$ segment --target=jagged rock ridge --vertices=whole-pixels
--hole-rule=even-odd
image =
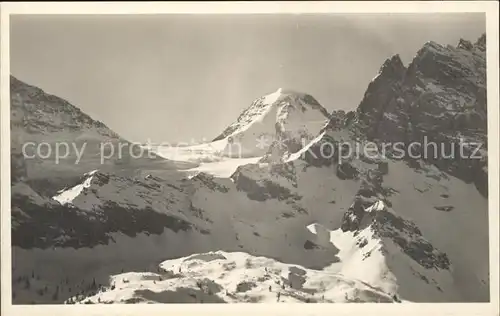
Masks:
[[[456,153],[452,159],[441,159],[442,154],[438,150],[436,158],[433,151],[424,159],[435,164],[443,170],[466,181],[474,183],[483,195],[487,195],[487,135],[486,75],[485,36],[483,34],[474,45],[462,39],[457,47],[443,46],[431,41],[426,43],[406,69],[397,54],[387,60],[381,68],[379,74],[370,84],[356,112],[356,127],[371,140],[383,142],[401,142],[407,145],[413,142],[422,144],[434,142],[440,146],[444,143],[445,153],[452,153],[452,145]],[[466,158],[460,157],[458,148],[460,141],[473,144],[465,147]],[[477,147],[481,147],[480,159],[469,159]],[[425,150],[421,147],[413,147],[413,155],[423,155]]]
[[[214,291],[212,297],[195,283],[188,271],[165,282],[145,273],[145,265],[157,262],[221,249],[229,254],[241,251],[295,265],[292,279],[301,281],[315,274],[324,282],[310,287],[323,290],[338,282],[340,274],[360,301],[384,300],[395,292],[400,299],[421,302],[484,301],[489,299],[488,266],[487,200],[476,189],[454,177],[455,173],[437,163],[438,168],[428,161],[403,161],[386,157],[362,157],[337,160],[344,150],[333,147],[328,158],[321,153],[323,143],[363,142],[369,139],[410,141],[423,133],[432,133],[438,124],[462,113],[461,99],[470,100],[481,95],[474,92],[475,87],[484,84],[481,74],[484,50],[480,40],[471,48],[446,48],[434,43],[427,43],[409,67],[405,68],[397,56],[388,60],[368,89],[357,111],[346,113],[339,111],[333,112],[327,125],[322,123],[326,116],[318,107],[301,111],[302,96],[292,93],[300,101],[284,102],[283,117],[296,113],[320,113],[322,124],[307,130],[314,138],[310,143],[293,149],[288,144],[278,155],[280,160],[266,159],[239,167],[230,178],[216,178],[200,172],[195,177],[186,177],[177,172],[167,175],[118,175],[113,172],[97,171],[87,175],[48,198],[37,193],[21,180],[13,189],[13,238],[16,254],[13,266],[20,267],[13,275],[17,278],[34,268],[41,270],[43,281],[51,276],[50,265],[32,266],[33,262],[58,262],[58,269],[76,280],[96,278],[107,285],[109,275],[121,285],[105,293],[85,292],[80,295],[84,302],[118,302],[115,294],[124,288],[129,289],[126,300],[130,302],[199,301],[209,302],[262,301],[267,299],[251,278],[241,277],[234,288],[250,295],[233,297],[218,289],[215,278],[224,276],[225,271],[214,271],[212,264],[199,263],[196,267],[211,273],[207,280],[197,280]],[[486,137],[485,131],[465,119],[467,129],[448,130],[447,137],[456,137],[457,131],[473,138]],[[286,101],[291,92],[279,90],[270,103],[268,96],[255,103],[257,109],[275,108],[283,94]],[[252,130],[253,122],[241,119],[239,124],[217,141]],[[307,286],[287,293],[297,301],[313,300]],[[17,285],[17,301],[28,302],[33,299],[29,292]],[[434,104],[442,113],[448,103],[458,105],[441,117],[430,116]],[[330,293],[318,301],[344,301],[338,294]],[[38,252],[34,261],[32,248],[45,248],[50,260]],[[271,114],[271,133],[291,129],[275,129],[276,117]],[[262,270],[261,261],[248,257],[257,271]],[[65,292],[58,297],[59,302],[75,295]],[[361,296],[357,290],[365,286],[372,289]],[[85,267],[97,264],[103,267],[89,272]],[[273,146],[261,150],[265,157],[272,152]],[[474,110],[486,106],[474,99]],[[465,79],[453,80],[457,74],[468,74]],[[74,260],[73,253],[87,253]],[[90,231],[97,231],[97,235],[88,236]],[[433,66],[441,70],[435,75]],[[66,215],[75,221],[64,220]]]

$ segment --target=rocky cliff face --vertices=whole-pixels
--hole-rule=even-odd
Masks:
[[[122,174],[119,168],[94,168],[90,160],[84,161],[79,176],[50,194],[31,182],[30,167],[18,152],[13,151],[12,213],[15,278],[25,280],[27,271],[37,270],[44,281],[57,290],[50,277],[60,278],[61,271],[70,276],[72,289],[59,296],[57,303],[73,297],[76,283],[98,277],[105,283],[111,274],[121,288],[107,287],[106,292],[78,293],[78,300],[115,302],[121,299],[113,295],[129,287],[126,300],[133,302],[161,302],[164,297],[152,296],[151,291],[164,293],[167,301],[266,301],[268,279],[264,289],[252,286],[258,282],[247,276],[238,278],[235,297],[216,286],[217,296],[208,294],[191,279],[192,271],[210,271],[213,278],[225,277],[240,256],[250,263],[235,264],[240,269],[263,270],[264,264],[257,256],[269,257],[269,265],[289,270],[273,260],[295,265],[292,279],[301,281],[287,292],[296,301],[314,300],[325,302],[390,300],[393,293],[404,300],[420,302],[487,301],[489,297],[488,227],[486,150],[481,151],[483,158],[474,163],[466,159],[397,159],[390,155],[346,157],[347,145],[401,141],[405,146],[426,136],[432,141],[448,143],[461,138],[486,143],[485,36],[474,44],[463,41],[456,47],[446,47],[430,42],[421,49],[409,66],[405,67],[398,56],[388,59],[368,88],[357,110],[352,112],[335,111],[329,115],[311,96],[283,90],[258,99],[218,138],[216,142],[247,141],[248,146],[255,146],[256,136],[271,135],[271,141],[257,151],[259,160],[239,166],[230,177],[214,177],[202,172],[193,175],[177,170],[168,173],[150,161],[143,165],[148,175]],[[30,123],[13,125],[12,129],[22,134],[53,138],[62,133],[75,137],[88,130],[108,138],[107,129],[71,109],[52,110],[58,101],[45,109],[52,99],[34,88],[28,89],[14,80],[13,89],[21,95],[13,103]],[[168,275],[169,281],[163,282],[164,274],[155,266],[152,274],[126,273],[122,270],[143,271],[155,262],[223,249],[225,258],[238,251],[249,253],[227,260],[219,257],[228,267],[215,271],[214,260],[196,262],[197,268],[178,275]],[[19,283],[16,287],[17,302],[48,301],[46,297],[37,295]],[[355,298],[343,298],[336,285],[345,283]],[[312,139],[304,146],[293,141],[303,137]],[[43,103],[42,118],[38,118],[36,102]],[[129,161],[120,165],[124,168],[140,169]],[[312,278],[316,281],[301,288],[303,282]],[[324,298],[313,298],[311,292],[324,294]],[[276,275],[265,270],[261,278]],[[239,290],[250,293],[248,297],[239,295]],[[216,285],[220,281],[198,280]],[[46,173],[42,177],[51,180],[53,176]],[[194,255],[203,259],[211,254]],[[26,126],[35,126],[32,134]],[[66,169],[50,169],[65,173]]]
[[[141,148],[124,139],[101,122],[92,118],[64,99],[50,94],[37,87],[24,83],[11,75],[10,79],[11,95],[11,144],[12,178],[14,182],[21,178],[32,185],[42,194],[48,196],[54,195],[57,190],[74,183],[86,172],[96,169],[128,175],[135,174],[138,170],[156,165],[161,168],[170,169],[174,168],[175,164],[152,153],[145,151],[141,153]]]
[[[13,229],[12,240],[13,244],[24,249],[62,247],[69,247],[78,249],[113,243],[113,234],[117,233],[132,237],[138,234],[147,234],[160,235],[166,229],[176,232],[197,229],[189,219],[198,215],[187,212],[185,217],[180,210],[188,209],[188,202],[184,199],[182,186],[177,187],[174,181],[166,183],[153,179],[133,179],[95,171],[84,175],[75,186],[61,190],[59,194],[51,198],[42,197],[27,185],[21,182],[15,184],[12,189],[12,221]],[[165,187],[176,190],[165,192]]]
[[[473,182],[483,195],[487,195],[487,136],[486,77],[485,34],[473,44],[462,39],[457,47],[443,46],[434,42],[426,43],[406,69],[397,55],[387,60],[381,68],[379,74],[370,84],[357,110],[357,126],[368,139],[383,142],[401,142],[408,145],[413,142],[421,144],[434,142],[439,145],[435,156],[433,147],[429,147],[430,154],[424,154],[424,147],[412,147],[413,155],[422,156],[427,161],[434,163],[442,169],[468,182]],[[465,158],[459,155],[460,141],[469,144],[464,146]],[[478,159],[469,159],[478,147],[483,148],[477,153]],[[442,157],[450,154],[456,151],[453,159]]]
[[[111,138],[119,138],[119,136],[108,128],[101,122],[93,119],[78,108],[63,99],[45,92],[41,89],[37,87],[29,85],[12,76],[10,78],[11,100],[11,130],[17,134],[13,137],[13,142],[17,140],[18,136],[22,141],[23,135],[17,135],[22,133],[24,134],[45,135],[62,131],[71,132],[75,132],[93,128],[100,135]]]

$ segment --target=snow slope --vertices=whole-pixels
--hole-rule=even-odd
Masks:
[[[91,212],[101,218],[100,211],[109,212],[108,203],[126,212],[136,210],[141,213],[154,212],[176,217],[187,223],[190,228],[176,231],[168,226],[157,231],[145,226],[135,217],[135,224],[128,228],[122,223],[120,227],[123,233],[131,236],[129,230],[142,227],[148,235],[140,238],[139,248],[148,248],[147,244],[154,241],[169,251],[152,255],[161,248],[153,248],[144,258],[164,257],[173,258],[191,253],[222,250],[227,251],[244,251],[252,254],[302,266],[306,269],[322,270],[343,275],[350,279],[365,282],[387,293],[397,293],[403,300],[428,301],[456,301],[465,298],[452,287],[455,277],[471,275],[469,270],[454,271],[446,269],[438,273],[434,273],[435,256],[424,249],[434,249],[432,243],[439,240],[439,235],[429,242],[418,233],[407,233],[416,229],[412,223],[397,216],[389,218],[389,227],[405,228],[401,234],[380,237],[373,234],[387,230],[375,229],[370,224],[345,231],[341,229],[347,217],[352,223],[356,213],[351,212],[362,181],[370,168],[369,164],[357,162],[358,178],[344,179],[338,176],[335,165],[313,166],[303,158],[284,164],[257,163],[240,166],[231,179],[217,178],[201,173],[191,178],[172,182],[153,176],[132,180],[96,172],[81,181],[86,184],[91,177],[90,185],[73,197],[72,204],[77,211]],[[104,235],[112,237],[99,245],[118,258],[123,257],[130,240],[114,237],[115,233],[109,232]],[[384,195],[377,199],[367,198],[366,214],[377,213],[385,208]],[[415,172],[409,182],[414,183],[427,179],[428,175]],[[416,211],[405,204],[398,204],[400,208],[411,214]],[[423,263],[408,254],[417,253],[422,254],[425,259]],[[393,207],[398,201],[398,193],[389,197]],[[421,219],[416,227],[434,225]],[[446,254],[455,245],[443,245]],[[92,260],[103,261],[102,257],[96,259],[86,258],[87,266]],[[144,259],[143,265],[150,265],[153,261]],[[391,174],[393,164],[398,162],[390,162],[389,169]],[[107,221],[115,220],[108,213]],[[86,274],[87,283],[92,274]],[[448,216],[442,220],[454,220]],[[456,196],[451,189],[450,196]],[[431,262],[430,267],[424,262]]]
[[[235,122],[231,124],[217,137],[212,142],[187,146],[172,145],[144,146],[168,160],[192,162],[201,164],[189,171],[203,171],[218,176],[229,176],[235,171],[237,167],[246,163],[254,163],[263,157],[278,156],[273,158],[279,160],[296,152],[309,143],[324,128],[328,121],[329,114],[312,96],[280,88],[277,91],[259,98],[254,101],[251,106],[244,110]]]
[[[73,200],[81,194],[83,190],[89,188],[91,184],[93,174],[98,171],[96,170],[95,170],[85,174],[84,175],[86,178],[84,182],[73,187],[67,190],[61,190],[61,193],[53,197],[53,199],[57,201],[63,205],[68,204],[72,204]]]
[[[141,155],[139,148],[121,137],[101,122],[92,118],[67,101],[21,81],[11,75],[10,80],[11,92],[10,96],[11,142],[11,159],[19,165],[19,173],[13,172],[15,176],[21,177],[46,195],[51,196],[58,190],[75,182],[86,172],[97,169],[124,175],[133,175],[145,168],[167,170],[196,167],[196,164],[185,162],[174,162],[160,157],[152,153],[145,152]],[[25,150],[26,157],[22,156]]]
[[[324,143],[365,143],[371,136],[399,138],[412,134],[412,129],[405,124],[410,116],[411,126],[427,127],[437,122],[434,115],[415,115],[412,107],[419,107],[431,114],[432,104],[443,105],[445,100],[458,100],[464,94],[475,100],[475,108],[479,113],[482,105],[481,95],[482,75],[483,56],[480,50],[454,49],[428,44],[417,56],[411,74],[394,57],[384,64],[378,77],[371,83],[358,111],[345,114],[333,113],[328,124],[324,124],[328,114],[308,95],[282,90],[258,99],[212,143],[185,147],[176,152],[171,148],[158,148],[157,152],[165,157],[200,164],[184,170],[161,170],[154,164],[146,164],[135,173],[120,173],[117,169],[95,168],[87,161],[75,172],[80,176],[48,197],[23,177],[23,163],[15,164],[16,177],[12,189],[13,288],[16,302],[62,303],[79,291],[82,302],[262,302],[278,301],[274,281],[291,282],[293,286],[282,289],[281,301],[391,301],[395,293],[398,300],[418,302],[483,302],[489,300],[488,216],[487,197],[479,179],[464,179],[460,163],[457,173],[438,161],[402,160],[389,157],[368,157],[364,155],[338,160],[341,149],[332,149],[328,158],[321,154]],[[475,119],[469,119],[463,129],[459,123],[451,134],[463,133],[473,138],[485,138],[482,128],[471,129]],[[438,87],[433,79],[432,65],[440,67],[446,75]],[[467,74],[466,85],[447,82],[450,74]],[[268,135],[270,142],[255,150],[255,137]],[[230,155],[236,144],[243,144],[245,156]]]
[[[227,140],[223,139],[224,140],[215,141],[208,143],[199,144],[187,146],[180,146],[177,144],[168,145],[164,144],[154,145],[146,145],[143,147],[150,149],[159,155],[167,159],[179,161],[184,161],[197,163],[212,162],[217,162],[225,158],[223,153],[224,149],[227,145]]]
[[[431,294],[437,302],[444,297],[450,300],[456,299],[448,266],[429,271],[404,254],[400,247],[391,241],[389,235],[381,236],[374,220],[357,234],[340,230],[330,231],[318,224],[309,225],[308,229],[317,236],[316,242],[321,245],[322,233],[328,235],[331,243],[339,249],[338,256],[340,260],[322,269],[308,269],[301,266],[282,263],[270,258],[253,256],[246,253],[236,252],[229,253],[221,251],[205,253],[162,262],[157,268],[151,266],[148,272],[128,272],[112,276],[106,286],[91,289],[66,301],[66,303],[150,303],[195,302],[210,303],[243,302],[391,302],[412,296],[417,301],[428,301]],[[371,209],[366,211],[371,214],[385,211],[385,206],[379,201],[372,205]]]
[[[311,161],[306,154],[284,164],[257,163],[240,166],[230,178],[217,178],[201,172],[191,178],[165,179],[155,176],[131,179],[96,172],[81,179],[81,184],[91,182],[71,199],[72,207],[62,211],[88,214],[74,224],[63,221],[57,225],[65,234],[56,233],[56,250],[36,251],[35,261],[33,249],[16,249],[18,270],[14,275],[18,277],[54,264],[41,264],[51,262],[70,267],[77,280],[84,279],[86,284],[100,274],[99,283],[108,284],[106,273],[117,273],[122,266],[127,271],[143,271],[157,260],[182,257],[190,254],[211,251],[244,252],[313,270],[343,275],[346,279],[362,281],[388,294],[395,293],[405,301],[447,301],[482,300],[488,295],[487,270],[487,232],[478,229],[487,223],[486,216],[467,216],[471,203],[487,203],[479,193],[472,199],[475,188],[449,176],[445,183],[439,176],[442,172],[425,166],[418,172],[407,167],[404,162],[388,161],[388,173],[384,177],[384,190],[366,188],[367,175],[379,166],[361,161],[351,162],[358,172],[350,178],[340,177],[339,166],[332,161]],[[362,197],[366,214],[377,213],[389,202],[395,216],[384,218],[393,229],[381,229],[367,223],[342,230],[346,222],[357,223],[353,201]],[[456,240],[452,231],[461,232],[474,230],[476,235],[465,242],[473,249],[472,258]],[[93,243],[76,245],[78,251],[69,247],[88,229],[98,232]],[[39,225],[40,210],[25,208],[24,212]],[[433,266],[440,266],[440,253],[446,254],[450,263],[449,268],[436,270]],[[24,291],[20,282],[17,290],[18,300],[26,302],[33,298],[28,294],[22,299]],[[87,268],[109,262],[106,272]],[[442,201],[455,208],[447,213],[436,208],[443,206]],[[422,201],[417,201],[430,184],[430,195]],[[441,184],[445,185],[446,191],[438,191]],[[328,133],[329,137],[336,137],[336,132]],[[399,180],[404,173],[405,184]],[[390,236],[376,236],[382,232]],[[178,220],[173,226],[171,218]],[[50,243],[49,239],[39,243]],[[51,272],[40,272],[42,276]]]
[[[102,288],[94,295],[87,297],[71,297],[66,303],[77,303],[81,304],[98,303],[224,303],[247,302],[275,303],[280,302],[291,303],[376,302],[393,302],[391,296],[363,282],[349,279],[337,274],[307,269],[263,257],[256,257],[246,253],[217,251],[164,261],[159,266],[157,271],[145,272],[131,272],[111,276],[110,287]]]
[[[215,141],[227,140],[228,144],[225,149],[225,154],[229,156],[246,157],[255,157],[264,155],[273,143],[278,141],[291,152],[295,152],[317,135],[326,124],[329,117],[328,113],[312,96],[280,88],[275,92],[255,100],[252,105],[242,112],[237,121],[231,124]]]
[[[256,163],[260,161],[261,157],[256,157],[254,158],[227,158],[217,162],[202,163],[199,167],[188,169],[185,171],[192,174],[198,174],[199,172],[203,172],[217,177],[228,178],[235,172],[238,167],[243,165]]]

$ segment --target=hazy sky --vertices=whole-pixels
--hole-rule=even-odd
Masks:
[[[310,93],[327,109],[354,109],[360,101],[368,84],[385,60],[392,55],[399,53],[405,64],[409,63],[417,51],[426,41],[433,40],[442,44],[456,45],[461,37],[474,41],[485,31],[484,14],[455,14],[315,15],[228,15],[224,16],[204,15],[70,16],[11,16],[11,73],[19,79],[66,99],[94,118],[102,121],[118,133],[132,141],[188,141],[201,138],[212,139],[225,129],[256,98],[282,87]]]

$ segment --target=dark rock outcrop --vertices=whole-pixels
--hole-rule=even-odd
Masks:
[[[363,205],[362,200],[358,198],[353,203],[345,213],[344,213],[342,221],[341,226],[342,231],[346,232],[347,231],[354,231],[359,229],[362,220],[365,214],[365,209]]]
[[[351,179],[355,179],[358,174],[358,170],[349,162],[343,162],[338,165],[337,164],[336,173],[339,178],[343,180]]]
[[[364,138],[379,143],[401,143],[406,153],[410,152],[421,159],[433,164],[442,170],[467,182],[473,182],[483,195],[487,196],[487,127],[485,34],[475,44],[461,39],[456,49],[450,46],[445,47],[434,42],[427,42],[407,67],[403,65],[399,56],[395,55],[383,64],[378,75],[369,85],[352,121],[351,129]],[[337,119],[330,124],[337,127]],[[409,146],[414,143],[419,145]]]
[[[235,173],[231,176],[233,180],[236,185],[237,190],[246,192],[249,199],[260,201],[264,201],[270,199],[286,200],[289,199],[297,201],[301,199],[301,197],[289,189],[282,186],[272,181],[267,179],[257,180],[250,177],[241,172],[242,168],[243,167],[239,167]]]
[[[102,207],[91,214],[78,208],[61,205],[55,202],[48,202],[44,204],[35,203],[24,196],[18,195],[12,197],[12,220],[13,224],[12,235],[12,245],[27,249],[35,248],[66,247],[78,248],[87,247],[92,247],[102,244],[107,244],[114,239],[110,235],[116,231],[132,237],[140,233],[161,234],[166,228],[175,232],[191,230],[193,226],[184,220],[171,215],[159,213],[150,208],[139,209],[120,206],[110,201]]]
[[[403,252],[423,267],[427,269],[439,269],[448,270],[450,267],[450,262],[446,254],[436,249],[430,242],[423,238],[421,231],[413,222],[404,219],[386,210],[377,212],[374,218],[372,229],[378,236],[388,238],[400,247]]]

